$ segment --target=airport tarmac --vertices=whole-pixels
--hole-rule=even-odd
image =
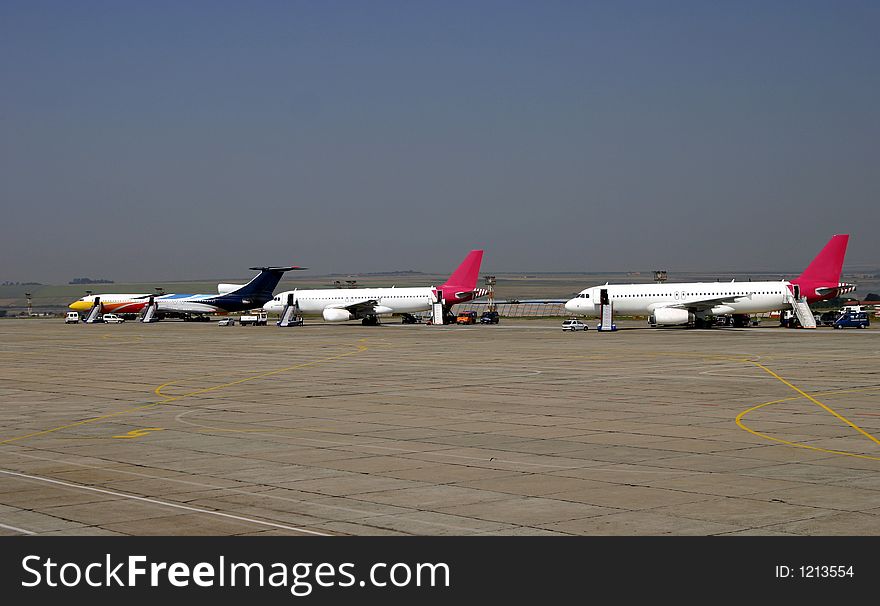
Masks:
[[[789,330],[772,327],[703,330],[649,329],[641,322],[620,321],[618,333],[562,333],[559,320],[503,320],[499,326],[325,325],[316,320],[297,328],[218,326],[214,322],[65,326],[61,320],[1,320],[0,325],[0,534],[327,535],[347,534],[856,535],[880,534],[880,330]]]

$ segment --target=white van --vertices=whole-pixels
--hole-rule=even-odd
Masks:
[[[66,313],[65,322],[66,324],[71,323],[79,323],[80,319],[78,312],[74,311],[70,311]]]
[[[574,332],[579,330],[584,331],[588,331],[588,326],[576,318],[571,318],[564,321],[562,325],[562,331],[570,331]]]

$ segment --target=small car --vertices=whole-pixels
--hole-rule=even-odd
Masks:
[[[481,324],[498,324],[500,317],[498,311],[487,311],[482,314],[479,320]]]
[[[465,311],[459,313],[455,321],[456,324],[475,324],[477,320],[477,315],[475,311]]]
[[[588,331],[588,326],[577,318],[571,318],[564,321],[562,325],[562,331],[570,331],[574,332],[579,330],[584,331]]]
[[[66,324],[71,323],[77,324],[80,320],[79,313],[75,311],[71,311],[66,313],[65,322]]]
[[[105,323],[124,323],[125,319],[120,316],[110,313],[112,314],[104,314],[101,320]]]
[[[227,318],[222,319],[218,322],[218,326],[234,326],[235,324],[235,319],[231,317],[227,317]]]

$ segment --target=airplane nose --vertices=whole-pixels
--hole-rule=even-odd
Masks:
[[[578,309],[577,301],[574,299],[570,299],[572,300],[568,300],[565,304],[565,309],[570,312],[576,312]]]

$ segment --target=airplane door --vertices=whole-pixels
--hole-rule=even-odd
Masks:
[[[795,284],[793,286],[794,299],[800,299],[800,289],[799,285]]]
[[[600,304],[603,305],[608,305],[609,303],[609,299],[608,290],[604,288],[600,290]]]

